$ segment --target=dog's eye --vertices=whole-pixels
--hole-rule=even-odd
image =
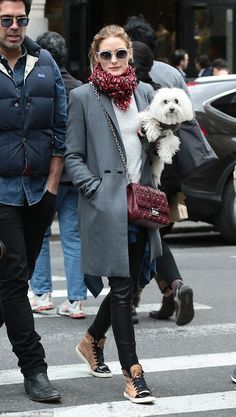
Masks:
[[[177,105],[179,101],[178,100],[178,99],[176,99],[174,100]]]
[[[165,99],[164,102],[164,104],[168,104],[168,100]]]

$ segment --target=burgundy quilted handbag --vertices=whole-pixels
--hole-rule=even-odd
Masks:
[[[149,228],[156,229],[165,226],[169,224],[169,214],[170,212],[168,203],[167,198],[165,193],[157,189],[147,186],[142,185],[135,183],[130,183],[127,187],[128,215],[129,222],[135,224]]]

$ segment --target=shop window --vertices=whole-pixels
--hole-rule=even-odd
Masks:
[[[58,0],[47,0],[45,8],[45,15],[48,19],[49,25],[49,30],[57,32],[63,35],[64,29],[63,21],[64,23],[63,14],[63,8],[62,1]]]
[[[194,9],[194,29],[195,51],[196,55],[206,54],[211,61],[219,57],[224,58],[228,61],[229,66],[231,67],[232,55],[231,51],[232,49],[232,31],[233,17],[231,9],[221,8],[209,8],[203,7]]]

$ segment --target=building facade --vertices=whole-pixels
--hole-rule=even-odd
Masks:
[[[82,79],[86,79],[88,67],[87,55],[89,46],[93,36],[103,25],[111,23],[124,24],[128,16],[141,14],[151,23],[157,34],[158,38],[157,54],[163,59],[169,59],[173,48],[183,48],[189,53],[190,61],[187,75],[191,77],[195,76],[194,59],[198,54],[207,54],[211,60],[220,56],[227,60],[232,72],[236,72],[236,57],[233,53],[236,42],[236,0],[230,0],[129,0],[125,2],[121,2],[109,0],[33,0],[29,33],[34,38],[45,30],[53,30],[59,32],[66,38],[68,47],[68,69],[75,75]]]

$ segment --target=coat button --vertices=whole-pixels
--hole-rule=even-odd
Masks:
[[[19,107],[19,103],[16,102],[15,105],[15,107]]]

